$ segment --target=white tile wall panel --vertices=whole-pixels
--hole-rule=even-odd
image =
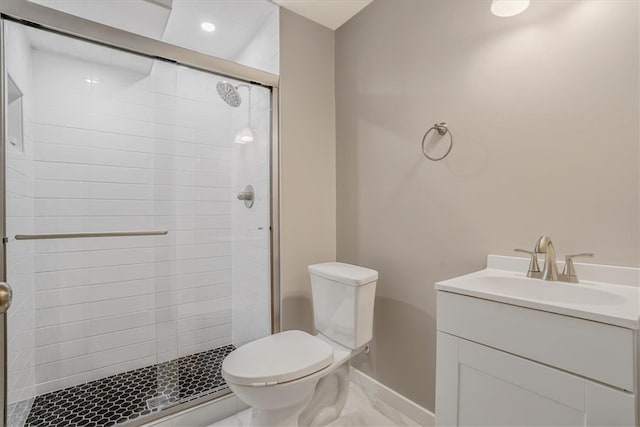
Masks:
[[[204,328],[181,334],[178,337],[178,347],[188,347],[196,345],[225,337],[231,337],[231,325],[229,324],[222,325]]]
[[[270,287],[269,216],[270,204],[269,165],[268,161],[269,155],[270,139],[268,123],[269,108],[267,102],[268,92],[254,89],[252,111],[255,139],[254,143],[243,145],[234,144],[232,160],[232,192],[242,191],[246,184],[254,185],[255,201],[252,209],[247,209],[241,204],[232,205],[232,228],[234,237],[232,243],[232,269],[233,273],[232,288],[232,308],[233,312],[232,333],[232,343],[238,346],[266,335],[270,333]]]
[[[154,184],[154,171],[149,169],[140,169],[111,166],[102,166],[79,164],[62,164],[50,162],[34,161],[34,169],[36,180],[72,181],[79,182],[95,182],[137,184]]]
[[[171,355],[171,358],[166,360],[173,359],[177,357],[178,344],[175,336],[169,336],[165,337],[159,338],[156,341],[156,351],[158,354]]]
[[[75,287],[84,285],[90,281],[91,273],[87,268],[83,270],[72,270],[60,271],[40,272],[35,274],[35,289],[41,291],[51,289],[58,289],[68,287]]]
[[[231,304],[231,296],[227,297],[223,297],[183,304],[177,306],[177,317],[180,319],[197,316],[201,316],[211,311],[223,310]]]
[[[231,245],[229,241],[228,243],[210,243],[186,245],[166,246],[156,247],[153,252],[153,257],[156,262],[203,258],[214,256],[227,256],[231,255]]]
[[[98,267],[90,269],[90,278],[87,284],[92,284],[111,283],[125,281],[137,280],[151,278],[155,277],[154,265],[150,263],[143,264],[124,265],[104,267]]]
[[[33,123],[34,137],[34,141],[41,143],[54,143],[70,145],[84,146],[88,144],[92,141],[92,131],[85,129],[78,129],[58,126],[54,124],[53,125],[49,125],[38,123]]]
[[[89,339],[79,339],[58,343],[51,345],[40,346],[35,348],[35,364],[42,365],[57,361],[81,356],[90,352],[91,349]]]
[[[157,323],[154,325],[155,331],[155,335],[157,339],[165,338],[175,336],[177,333],[177,321],[168,321],[170,322]]]
[[[33,153],[33,86],[31,81],[32,57],[30,47],[23,29],[15,25],[7,25],[5,29],[7,38],[6,63],[7,71],[22,93],[23,117],[23,152],[18,151],[11,145],[7,145],[5,182],[6,190],[6,234],[11,237],[7,250],[7,280],[13,288],[13,303],[8,315],[8,349],[7,353],[8,369],[8,402],[12,403],[33,397],[35,392],[34,355],[34,279],[33,242],[17,242],[12,238],[16,234],[28,234],[33,232],[34,226],[33,184],[34,180]]]
[[[154,238],[146,236],[133,236],[128,237],[93,239],[61,239],[43,240],[38,242],[37,253],[42,254],[66,252],[89,251],[103,251],[112,250],[120,248],[128,248],[132,249],[141,248],[152,248],[156,246]],[[157,236],[164,240],[157,240],[158,244],[163,243],[168,243],[169,236]]]
[[[177,311],[178,309],[175,305],[170,307],[157,308],[154,310],[155,322],[160,323],[175,322],[177,319]]]
[[[178,304],[183,304],[190,303],[202,300],[210,300],[230,296],[231,292],[231,288],[227,282],[222,284],[206,286],[185,289],[177,292],[177,300]]]
[[[81,287],[65,288],[56,290],[42,291],[37,291],[35,295],[35,305],[36,309],[40,309],[93,302],[112,300],[115,295],[123,298],[135,296],[154,294],[156,291],[154,280],[150,279],[142,280],[112,283],[101,285],[85,285]]]
[[[155,340],[145,342],[137,343],[133,345],[121,347],[92,354],[92,368],[101,368],[117,364],[124,363],[128,361],[151,356],[155,356],[156,352],[156,344]]]
[[[35,370],[35,374],[39,382],[45,382],[89,371],[92,369],[92,360],[91,355],[83,355],[83,356],[66,359],[36,366]]]
[[[161,320],[156,318],[157,314],[157,310],[140,310],[135,312],[95,319],[87,322],[90,336],[96,336],[101,334],[119,331],[123,331],[140,326],[153,325]]]
[[[230,341],[231,337],[223,337],[212,340],[201,342],[197,344],[190,346],[179,346],[178,349],[177,356],[180,357],[192,354],[227,345]]]
[[[30,398],[33,396],[34,390],[35,376],[33,368],[34,361],[32,356],[34,352],[26,350],[19,355],[21,356],[17,359],[23,362],[19,367],[9,368],[12,369],[17,369],[18,375],[15,375],[9,379],[8,387],[14,390],[16,394],[13,396],[16,401],[25,400]]]
[[[112,134],[104,132],[92,131],[90,135],[90,139],[85,139],[85,145],[89,140],[94,148],[101,148],[121,151],[143,153],[154,153],[158,152],[156,146],[159,141],[151,136],[117,135],[117,137]]]
[[[90,371],[68,376],[62,377],[58,379],[52,381],[46,382],[38,382],[35,388],[35,394],[38,395],[62,389],[91,381],[95,372]]]
[[[176,325],[178,334],[184,333],[207,327],[223,325],[224,324],[231,324],[232,320],[232,314],[231,309],[210,313],[208,313],[203,315],[190,317],[178,320]]]
[[[115,293],[119,297],[101,301],[81,305],[85,306],[88,305],[90,309],[90,318],[98,318],[147,310],[156,308],[155,303],[155,295],[151,294],[129,297],[121,297]],[[66,306],[65,309],[67,309],[74,306]]]
[[[33,51],[33,87],[33,159],[15,159],[11,177],[13,227],[21,233],[39,233],[168,229],[168,236],[150,237],[40,241],[15,248],[12,273],[30,276],[24,289],[32,295],[18,315],[28,318],[26,333],[15,333],[14,341],[30,353],[32,392],[45,392],[230,343],[236,315],[236,284],[246,287],[249,294],[264,285],[254,296],[268,305],[268,275],[250,283],[258,274],[268,272],[261,263],[268,258],[268,230],[259,233],[252,228],[268,225],[268,192],[260,191],[257,207],[239,222],[231,219],[242,204],[234,199],[240,179],[253,181],[257,189],[264,178],[268,184],[268,160],[268,129],[261,134],[261,142],[247,150],[245,158],[236,157],[238,147],[231,141],[237,128],[245,125],[246,110],[228,108],[216,95],[217,76],[157,62],[150,76],[40,51]],[[264,325],[248,335],[256,336],[268,329],[268,313]],[[255,120],[268,122],[268,105],[262,117],[255,109]],[[235,263],[233,257],[242,257],[245,249],[248,255],[244,263]],[[231,271],[239,266],[248,270],[237,277]],[[86,84],[87,77],[98,79],[100,84]],[[236,162],[246,161],[240,169]]]
[[[139,359],[128,360],[122,363],[92,370],[92,377],[102,378],[120,373],[145,367],[157,363],[158,358],[155,354],[151,356],[147,356]],[[80,381],[75,384],[80,384],[87,381]],[[53,390],[59,389],[57,387]]]
[[[36,341],[39,346],[50,345],[57,345],[66,341],[82,338],[90,335],[92,331],[90,322],[86,321],[81,322],[62,324],[55,324],[54,326],[38,328],[35,332]]]

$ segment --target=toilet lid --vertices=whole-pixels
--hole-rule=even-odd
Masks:
[[[279,333],[256,340],[240,347],[232,352],[224,359],[222,367],[223,376],[228,382],[241,385],[266,386],[294,380],[314,373],[330,365],[333,359],[333,350],[331,346],[323,341],[302,331],[293,330]]]

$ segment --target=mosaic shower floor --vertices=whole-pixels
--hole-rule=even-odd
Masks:
[[[24,425],[30,427],[76,426],[99,427],[111,426],[134,420],[140,417],[226,389],[227,385],[221,375],[222,360],[235,348],[231,345],[179,358],[171,361],[134,370],[46,394],[36,397]]]

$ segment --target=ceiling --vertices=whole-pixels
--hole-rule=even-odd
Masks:
[[[263,24],[277,12],[277,6],[268,0],[44,0],[30,0],[37,3],[117,28],[225,59],[234,61]],[[213,23],[217,30],[209,34],[201,30],[200,24],[205,21]]]
[[[333,30],[335,30],[350,19],[365,7],[373,1],[371,0],[271,0],[275,3],[296,13],[327,27]]]
[[[235,62],[259,30],[277,22],[279,5],[329,28],[335,30],[369,4],[373,0],[29,0],[36,3],[117,28]],[[104,49],[94,52],[82,43],[65,43],[45,37],[50,34],[34,34],[32,41],[35,48],[87,59],[91,58],[98,62],[105,61],[138,71],[150,70],[150,62],[141,60],[139,64],[132,65],[130,59],[113,58],[103,59]],[[199,27],[202,22],[212,22],[217,29],[209,34]]]
[[[277,7],[273,4],[266,0],[174,0],[171,11],[162,40],[170,43],[202,52],[214,56],[234,61],[243,49],[269,17],[277,11]],[[211,22],[216,26],[216,30],[210,34],[201,30],[200,25],[203,21]]]

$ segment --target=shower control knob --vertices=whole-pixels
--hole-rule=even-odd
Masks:
[[[254,200],[254,191],[252,186],[251,185],[247,185],[244,190],[243,192],[239,192],[236,196],[238,200],[242,200],[247,208],[251,208],[253,206]]]

